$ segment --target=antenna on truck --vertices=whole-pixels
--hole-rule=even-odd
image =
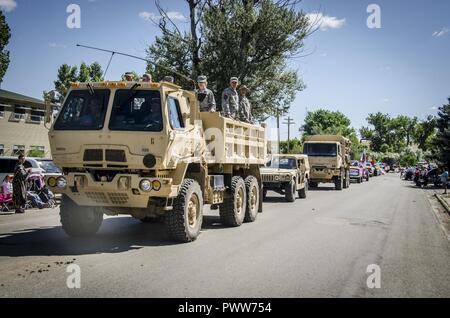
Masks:
[[[185,75],[173,70],[173,69],[164,66],[156,63],[148,59],[141,57],[129,54],[116,51],[99,48],[98,47],[88,46],[80,44],[76,44],[77,47],[80,47],[95,50],[104,52],[111,53],[111,57],[110,58],[107,66],[104,73],[103,78],[108,70],[113,57],[116,54],[124,56],[141,60],[151,64],[157,67],[159,67],[174,74],[183,78],[188,81],[193,83],[195,89],[196,82],[192,79]]]

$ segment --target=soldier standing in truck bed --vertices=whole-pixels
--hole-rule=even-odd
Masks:
[[[197,93],[197,98],[199,102],[201,112],[215,112],[216,110],[216,105],[214,95],[212,91],[207,88],[207,77],[202,75],[198,77],[197,81],[198,89],[196,93]]]
[[[241,120],[248,123],[254,123],[253,117],[251,113],[251,106],[249,101],[247,97],[246,96],[249,91],[249,90],[246,85],[241,85],[239,89],[240,93],[239,108],[240,112],[239,112]]]
[[[236,89],[238,84],[238,78],[236,77],[231,77],[230,80],[230,87],[227,88],[223,91],[222,96],[222,115],[226,117],[230,117],[231,118],[236,119],[237,116],[239,111],[239,98],[238,93]]]

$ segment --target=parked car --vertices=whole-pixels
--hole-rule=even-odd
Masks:
[[[366,161],[364,165],[365,165],[366,168],[369,172],[370,177],[374,176],[374,167],[373,167],[371,162]]]
[[[352,165],[350,168],[350,180],[356,180],[357,183],[362,183],[364,179],[363,173],[364,175],[364,171],[362,167],[358,165],[354,166]]]
[[[24,166],[26,169],[31,168],[31,172],[41,173],[45,176],[56,175],[61,175],[61,170],[55,165],[51,159],[39,158],[29,157],[25,157],[25,161]],[[6,175],[14,175],[14,169],[18,161],[18,157],[10,157],[6,156],[4,157],[0,157],[0,183],[4,179]]]

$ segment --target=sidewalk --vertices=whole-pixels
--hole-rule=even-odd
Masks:
[[[438,200],[449,214],[450,214],[450,193],[446,194],[446,195],[438,193],[435,193],[435,195]]]

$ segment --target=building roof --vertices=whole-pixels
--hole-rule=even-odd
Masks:
[[[6,90],[0,89],[0,102],[5,103],[17,104],[31,106],[39,106],[44,107],[46,103],[42,100],[12,92]]]

